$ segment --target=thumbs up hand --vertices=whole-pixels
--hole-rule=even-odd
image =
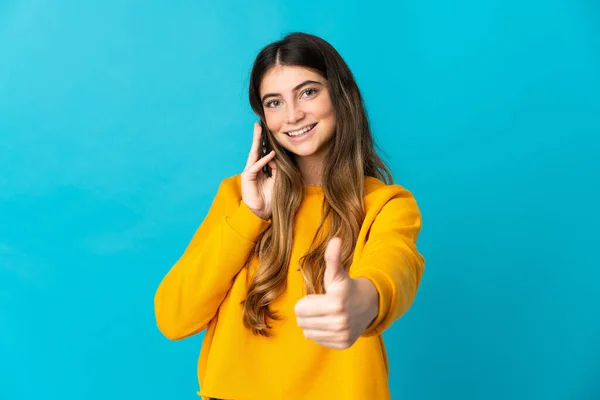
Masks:
[[[328,244],[325,254],[326,267],[324,277],[325,294],[304,296],[295,306],[298,326],[303,329],[305,337],[314,341],[323,346],[336,349],[345,349],[351,346],[365,330],[377,315],[378,311],[378,293],[372,282],[365,278],[352,279],[341,265],[341,239],[333,238]]]

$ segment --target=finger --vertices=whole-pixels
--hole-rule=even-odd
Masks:
[[[342,243],[340,237],[333,237],[328,243],[325,253],[325,260],[327,264],[341,264],[341,247]]]
[[[304,335],[307,339],[313,340],[319,342],[323,341],[334,342],[335,340],[335,334],[331,332],[327,331],[319,330],[314,330],[306,329],[302,331]]]
[[[261,169],[266,165],[273,159],[275,155],[275,151],[273,150],[268,154],[260,159],[253,165],[249,168],[246,171],[249,176],[256,176]]]
[[[305,317],[303,318],[335,315],[340,313],[344,310],[340,302],[325,295],[307,295],[295,304],[295,312],[297,317]]]
[[[259,123],[255,122],[254,124],[253,139],[251,148],[248,156],[246,165],[245,170],[254,164],[258,160],[259,156],[259,151],[261,144],[261,137],[262,129]]]
[[[268,164],[271,168],[271,178],[274,179],[277,177],[277,170],[278,170],[275,162],[274,161],[270,161]]]
[[[317,344],[321,345],[321,346],[329,348],[339,350],[347,348],[342,344],[338,342],[332,341],[318,341]]]
[[[325,330],[331,332],[341,332],[347,330],[349,327],[347,321],[347,319],[342,316],[337,316],[333,317],[330,316],[326,317],[297,317],[297,324],[300,328],[304,329],[313,330]]]

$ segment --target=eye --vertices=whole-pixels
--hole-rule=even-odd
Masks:
[[[308,88],[302,92],[301,96],[304,97],[310,97],[310,96],[315,94],[318,93],[318,90],[314,88]]]
[[[264,105],[268,108],[273,108],[278,106],[280,102],[277,100],[273,100],[269,101]]]

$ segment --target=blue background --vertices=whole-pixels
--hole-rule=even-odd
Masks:
[[[419,244],[428,264],[417,300],[406,316],[385,333],[391,364],[391,388],[394,399],[600,399],[600,266],[598,261],[600,118],[600,4],[592,0],[415,1],[371,3],[340,1],[266,2],[22,1],[0,1],[0,399],[196,399],[196,363],[202,335],[176,343],[162,337],[155,326],[152,301],[157,284],[184,249],[207,210],[221,179],[242,170],[251,141],[253,117],[246,95],[251,62],[261,47],[295,29],[316,34],[331,42],[348,62],[365,96],[375,133],[399,182],[415,194],[423,212],[424,225]]]

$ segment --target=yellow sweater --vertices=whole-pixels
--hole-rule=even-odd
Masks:
[[[255,336],[243,326],[241,301],[245,298],[248,270],[255,271],[257,264],[255,257],[244,267],[245,261],[262,233],[270,226],[270,221],[261,220],[241,200],[240,174],[223,180],[208,213],[182,256],[163,279],[156,292],[154,303],[158,327],[165,336],[173,340],[185,338],[207,328],[198,363],[199,394],[204,400],[211,397],[236,400],[389,400],[387,357],[381,333],[408,310],[415,297],[424,268],[424,260],[416,247],[417,236],[421,228],[421,214],[411,193],[398,185],[386,185],[378,179],[370,177],[365,178],[365,199],[366,217],[360,231],[349,273],[352,278],[364,277],[371,280],[379,293],[379,314],[365,333],[347,350],[336,350],[323,347],[305,338],[296,321],[294,306],[305,295],[303,278],[297,267],[299,259],[306,252],[320,222],[323,193],[321,187],[305,187],[305,197],[296,217],[293,249],[286,290],[271,306],[283,319],[272,322],[272,337]]]

